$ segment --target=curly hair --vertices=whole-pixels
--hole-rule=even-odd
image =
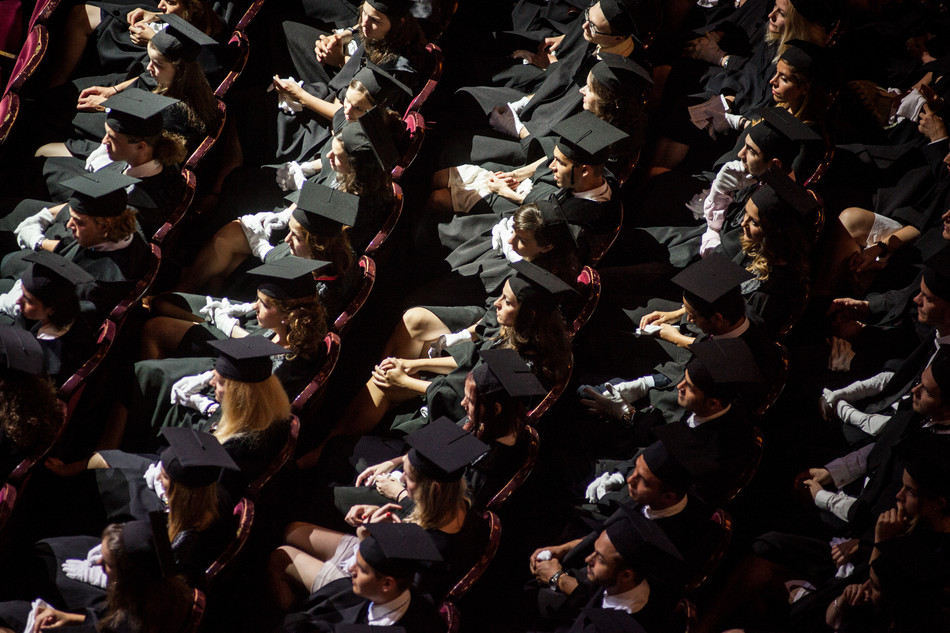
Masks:
[[[128,143],[135,143],[144,142],[152,148],[152,159],[163,165],[175,165],[184,161],[188,155],[185,138],[179,134],[162,129],[161,133],[152,136],[142,137],[128,136]]]
[[[437,529],[454,520],[460,511],[468,508],[469,502],[467,496],[467,484],[464,477],[455,482],[438,482],[422,474],[406,459],[403,464],[404,470],[409,470],[415,479],[416,483],[413,499],[415,506],[406,521],[414,523],[425,529]]]
[[[92,220],[101,232],[107,241],[118,242],[127,238],[136,231],[136,211],[129,206],[120,215],[109,217],[92,216]]]
[[[819,46],[824,46],[826,37],[826,28],[820,24],[808,21],[794,6],[793,2],[789,0],[785,14],[785,24],[781,33],[773,33],[767,30],[765,36],[766,42],[777,44],[775,61],[785,52],[788,42],[796,39],[811,42]]]
[[[323,340],[327,333],[327,322],[326,311],[317,294],[311,296],[292,300],[283,300],[272,298],[275,308],[286,318],[287,326],[287,340],[293,353],[287,357],[292,358],[297,355],[307,359],[315,358],[318,354]]]
[[[502,326],[497,337],[503,341],[503,348],[513,349],[533,364],[535,372],[550,386],[558,383],[568,375],[571,359],[571,347],[564,319],[560,311],[528,298],[520,302],[513,327]]]
[[[797,213],[788,209],[782,205],[773,208],[767,207],[760,208],[750,199],[747,204],[755,206],[759,213],[759,222],[762,232],[761,240],[752,241],[743,234],[740,238],[740,243],[744,252],[753,258],[746,268],[761,281],[767,281],[774,265],[785,264],[793,270],[800,281],[806,282],[808,278],[808,254],[810,250],[810,244]]]
[[[182,12],[181,17],[206,34],[213,36],[222,30],[223,24],[220,18],[205,0],[178,0],[179,5],[182,7]]]
[[[210,527],[219,518],[218,505],[218,486],[216,482],[203,486],[191,486],[169,479],[169,485],[166,491],[168,510],[168,537],[171,542],[182,532],[188,530],[203,531]]]
[[[187,115],[188,124],[200,133],[206,134],[211,130],[215,129],[218,119],[217,103],[213,92],[198,62],[193,60],[174,60],[164,57],[150,42],[151,51],[164,59],[174,67],[175,71],[170,84],[160,84],[153,92],[157,94],[179,99],[177,106],[183,108]]]
[[[57,396],[55,387],[50,379],[21,372],[11,371],[0,377],[0,429],[18,451],[28,452],[51,444],[63,420],[63,412]]]
[[[133,633],[160,633],[179,629],[190,611],[191,591],[182,576],[178,575],[166,578],[142,572],[125,551],[122,541],[123,524],[111,524],[103,531],[103,550],[108,553],[111,561],[107,595],[107,614],[99,621],[98,631],[129,631]]]
[[[290,418],[290,403],[286,393],[277,377],[272,375],[264,381],[254,383],[242,382],[219,377],[215,379],[223,384],[224,390],[221,405],[222,416],[214,434],[223,444],[228,438],[244,433],[254,433],[264,431],[274,423]]]
[[[387,34],[379,40],[373,40],[365,42],[365,53],[369,60],[378,65],[394,62],[401,56],[406,58],[412,67],[417,69],[421,68],[425,53],[426,39],[421,27],[415,18],[411,15],[399,18],[390,18],[391,26]],[[360,8],[360,21],[362,19],[365,2]]]
[[[349,239],[349,227],[343,226],[339,232],[328,236],[316,234],[301,226],[302,233],[314,259],[324,259],[329,262],[337,275],[344,276],[354,264],[355,260],[354,252]]]

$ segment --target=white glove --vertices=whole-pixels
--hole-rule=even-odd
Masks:
[[[610,491],[619,489],[625,482],[625,478],[619,473],[611,473],[607,472],[595,479],[587,488],[585,495],[590,503],[595,503]]]
[[[301,189],[306,181],[307,177],[301,165],[295,161],[290,161],[278,168],[276,175],[276,181],[283,191],[296,191]]]
[[[171,389],[170,400],[171,404],[184,404],[185,399],[209,386],[213,375],[213,369],[198,375],[186,376],[175,382]]]
[[[274,248],[265,237],[263,231],[254,235],[247,240],[252,254],[259,259],[263,261],[267,254]]]
[[[150,465],[143,476],[144,479],[148,488],[154,491],[160,500],[167,503],[166,492],[158,476],[162,469],[161,462],[157,462]]]
[[[254,311],[255,303],[238,303],[230,304],[226,307],[222,305],[221,309],[229,316],[235,317],[247,315],[249,313]]]
[[[552,554],[550,550],[543,550],[536,555],[536,561],[547,561],[552,559]]]
[[[99,170],[114,161],[109,157],[108,148],[105,144],[102,144],[90,154],[86,160],[85,165],[85,171],[90,172],[94,172]]]
[[[11,290],[6,293],[0,294],[0,312],[9,316],[15,319],[21,312],[19,301],[23,294],[22,282],[19,278],[15,283]]]
[[[205,396],[199,393],[187,397],[182,405],[193,409],[205,416],[209,416],[218,408],[219,404],[211,398]]]
[[[230,314],[230,310],[235,308],[227,299],[223,299],[220,306],[213,310],[211,322],[214,326],[230,337],[234,327],[239,324],[239,320]],[[242,314],[247,311],[242,310],[238,313]]]
[[[721,243],[721,235],[719,231],[708,227],[701,238],[700,251],[700,256],[705,257],[714,251]]]
[[[644,376],[634,380],[622,382],[615,385],[609,383],[605,385],[605,389],[603,395],[609,397],[615,395],[628,403],[633,403],[645,396],[654,383],[652,376]]]
[[[919,123],[919,116],[922,109],[926,102],[926,100],[916,88],[904,96],[901,100],[896,113],[898,120],[904,119],[908,119]]]
[[[840,392],[836,390],[834,391],[824,388],[822,395],[819,399],[819,408],[822,418],[828,421],[833,420],[836,415],[836,408],[841,396]]]
[[[744,125],[743,121],[749,121],[742,116],[741,115],[733,114],[728,111],[724,113],[724,117],[727,124],[734,130],[740,131],[744,129]]]
[[[50,210],[45,207],[36,214],[24,220],[14,230],[20,249],[39,250],[40,246],[45,238],[45,231],[55,220]]]
[[[527,96],[515,102],[509,102],[507,105],[512,114],[516,131],[520,136],[525,126],[520,119],[520,113],[527,104],[531,97]]]
[[[748,172],[744,164],[741,160],[736,160],[725,163],[717,174],[711,186],[711,193],[715,192],[723,194],[730,194],[738,190],[751,185],[755,182],[755,178]]]
[[[219,325],[216,321],[217,315],[220,314],[227,316],[227,310],[231,307],[231,303],[226,297],[219,300],[214,300],[211,296],[206,296],[206,305],[199,310],[199,314],[203,315],[206,321],[217,327]]]
[[[269,240],[275,231],[281,230],[287,227],[293,211],[291,207],[278,212],[260,212],[251,217],[256,218],[265,236]]]
[[[435,358],[440,356],[444,350],[463,342],[472,340],[472,335],[470,331],[466,330],[462,330],[458,332],[442,335],[433,342],[428,352],[429,358]]]
[[[67,559],[61,564],[62,569],[67,577],[78,581],[102,588],[106,588],[108,581],[108,577],[101,565],[91,563],[87,560],[77,559]]]
[[[514,233],[513,222],[513,217],[501,219],[492,229],[492,248],[499,253],[504,254],[506,245],[511,237]]]
[[[99,564],[102,559],[102,547],[101,543],[99,543],[88,551],[86,559],[89,562],[93,564]]]

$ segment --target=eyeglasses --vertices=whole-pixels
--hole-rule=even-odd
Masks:
[[[594,25],[591,20],[589,14],[593,4],[584,9],[584,13],[585,21],[590,31],[594,35],[603,35],[607,36],[612,35],[611,33],[598,30]]]

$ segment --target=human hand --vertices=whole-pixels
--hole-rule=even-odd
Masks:
[[[546,586],[553,575],[558,571],[562,571],[562,567],[560,561],[552,558],[551,560],[541,561],[536,561],[533,571],[536,580],[539,585]]]
[[[144,479],[148,488],[154,491],[160,500],[167,502],[164,486],[158,476],[161,473],[162,469],[160,462],[155,462],[157,463],[150,464],[143,476]]]
[[[495,171],[493,175],[497,179],[502,180],[510,189],[515,189],[522,180],[524,180],[524,176],[519,175],[516,171],[503,172],[501,171]]]
[[[375,510],[368,520],[369,523],[378,523],[382,522],[401,523],[401,519],[394,512],[403,508],[401,506],[395,503],[388,503]]]
[[[494,175],[490,175],[487,183],[488,187],[493,193],[500,194],[513,191],[512,187],[509,184],[508,180],[497,177]]]
[[[875,528],[875,543],[879,543],[890,539],[903,533],[907,530],[909,524],[909,520],[905,512],[904,506],[901,501],[897,501],[897,506],[882,513],[878,518]]]
[[[643,329],[652,324],[660,325],[664,323],[671,323],[679,318],[679,314],[674,311],[669,312],[665,311],[654,311],[642,317],[639,326],[642,330]]]
[[[14,284],[10,291],[0,294],[0,312],[15,319],[21,312],[20,300],[23,295],[22,280],[18,279]]]
[[[919,132],[927,137],[931,143],[947,137],[947,131],[943,118],[935,114],[929,103],[926,103],[923,107],[918,120],[918,128]]]
[[[288,97],[300,102],[306,93],[299,82],[289,79],[282,79],[275,75],[272,79],[272,84],[279,95],[286,98]]]
[[[186,407],[196,410],[204,416],[210,416],[220,405],[214,400],[199,393],[187,397],[181,404]]]
[[[94,564],[99,564],[102,559],[102,547],[100,542],[87,552],[86,560]]]
[[[238,323],[238,319],[231,315],[230,312],[234,306],[230,302],[226,297],[220,301],[220,305],[213,308],[210,321],[214,326],[230,337],[232,330]]]
[[[809,489],[808,490],[811,495],[812,499],[816,498],[818,492],[824,489],[824,488],[820,483],[813,479],[805,479],[802,484]]]
[[[306,181],[306,176],[301,165],[295,161],[290,161],[281,166],[276,173],[276,181],[283,191],[296,191],[301,190]]]
[[[537,562],[542,562],[545,560],[562,560],[564,555],[571,549],[562,545],[558,545],[556,546],[551,546],[541,547],[535,550],[531,555],[529,559],[529,568],[532,574],[535,573],[535,569]],[[549,552],[549,558],[543,558],[539,561],[539,555],[543,552]]]
[[[888,256],[881,256],[881,249],[875,245],[852,254],[848,261],[849,268],[853,276],[857,276],[863,273],[875,271],[883,269],[887,262]]]
[[[819,399],[818,403],[821,416],[824,420],[829,421],[836,419],[836,408],[840,395],[837,391],[833,391],[823,387],[822,395]]]
[[[608,492],[618,490],[625,484],[625,480],[624,476],[616,472],[605,472],[591,482],[586,489],[585,496],[590,503],[596,503]]]
[[[396,466],[393,461],[389,460],[369,467],[363,470],[357,477],[355,483],[356,486],[373,485],[377,477],[390,473]]]
[[[351,507],[344,519],[347,524],[355,527],[366,523],[373,514],[379,507],[379,506],[368,504],[358,504]]]
[[[859,300],[851,298],[837,298],[832,301],[827,311],[828,314],[841,314],[848,318],[858,320],[865,318],[870,315],[869,302],[865,300]]]
[[[374,368],[371,379],[376,386],[386,393],[390,393],[397,390],[402,390],[407,388],[406,382],[409,377],[401,360],[393,358],[387,358]]]
[[[19,223],[14,230],[18,243],[22,249],[39,250],[40,246],[45,238],[45,230],[56,220],[52,213],[48,208],[43,208],[42,210]]]
[[[931,111],[935,113],[940,111],[945,104],[945,100],[935,92],[929,84],[933,80],[932,71],[926,74],[914,87],[925,100]]]
[[[840,611],[844,611],[852,607],[861,605],[869,601],[871,592],[870,579],[864,583],[860,584],[853,584],[846,586],[842,593],[836,601],[836,605]]]
[[[345,62],[345,48],[344,37],[340,34],[335,33],[330,35],[320,35],[314,46],[314,53],[317,60],[320,63],[336,67],[342,67]]]
[[[293,211],[289,209],[285,209],[279,212],[269,212],[267,211],[258,213],[253,216],[259,223],[262,231],[269,240],[275,231],[283,230],[288,226],[290,217]],[[302,176],[308,177],[306,165],[299,165]],[[311,175],[316,172],[311,171]]]
[[[212,322],[214,310],[221,306],[222,301],[206,295],[206,302],[205,306],[199,309],[199,314],[204,316],[206,321]]]
[[[375,486],[378,493],[387,498],[398,502],[400,495],[407,491],[402,482],[394,478],[388,474],[377,476],[375,480]]]
[[[93,86],[83,90],[80,94],[77,101],[77,110],[88,111],[104,111],[104,107],[101,104],[110,97],[115,95],[118,91],[113,87]]]
[[[144,21],[130,25],[129,29],[130,39],[134,45],[146,47],[156,32]]]
[[[618,402],[611,398],[601,394],[589,387],[583,392],[590,397],[581,399],[580,403],[588,408],[589,412],[611,419],[621,420],[630,412],[630,407],[622,401]]]
[[[71,614],[54,609],[47,605],[37,609],[32,633],[39,633],[44,630],[54,628],[58,628],[83,621],[85,618],[77,614]]]
[[[62,563],[61,567],[66,576],[71,579],[98,587],[105,588],[108,582],[108,578],[103,568],[100,564],[94,564],[82,559],[67,559]]]
[[[492,231],[492,239],[491,241],[493,250],[503,254],[504,246],[514,233],[513,224],[513,217],[503,219],[493,226]]]
[[[148,11],[143,8],[137,8],[127,13],[126,19],[128,24],[131,25],[141,22],[149,22],[154,18],[156,14]]]
[[[749,173],[744,163],[740,160],[734,160],[724,164],[720,169],[711,185],[711,191],[723,194],[730,194],[738,190],[751,185],[755,182],[755,178]]]
[[[213,375],[213,369],[198,375],[186,376],[175,382],[171,389],[170,400],[171,404],[183,404],[185,399],[209,386]]]
[[[831,547],[831,554],[834,562],[837,567],[841,567],[850,561],[857,552],[859,548],[860,543],[859,539],[852,539],[836,544]]]
[[[714,65],[719,65],[722,58],[725,54],[718,44],[719,38],[711,33],[707,33],[702,36],[689,41],[683,49],[684,56],[694,59],[698,59]]]

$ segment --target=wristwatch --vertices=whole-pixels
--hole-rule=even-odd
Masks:
[[[558,570],[560,571],[555,572],[548,581],[549,588],[553,591],[558,592],[559,590],[558,585],[558,581],[561,576],[565,573],[563,570]]]

